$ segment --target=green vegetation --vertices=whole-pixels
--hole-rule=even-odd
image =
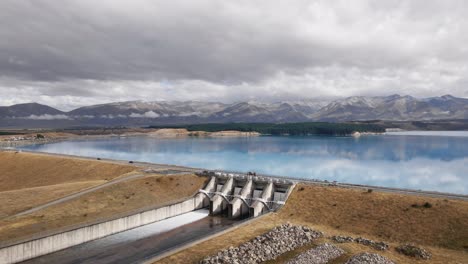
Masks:
[[[266,123],[245,123],[207,124],[184,125],[178,126],[150,126],[150,128],[184,128],[190,131],[199,131],[216,132],[228,130],[233,130],[245,132],[258,132],[262,134],[277,135],[348,135],[354,132],[385,132],[385,129],[381,126],[373,124],[341,123],[313,122],[306,122],[302,123],[284,123],[280,124]]]
[[[16,135],[25,134],[23,133],[15,132],[13,131],[0,131],[0,135]]]

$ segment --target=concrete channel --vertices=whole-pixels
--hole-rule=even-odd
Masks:
[[[28,263],[52,263],[55,258],[60,263],[84,263],[89,260],[96,258],[92,263],[116,263],[117,259],[105,257],[114,250],[116,256],[120,256],[124,264],[140,258],[153,257],[174,245],[174,242],[183,244],[185,239],[197,240],[210,233],[216,232],[235,224],[239,220],[256,217],[268,212],[275,211],[283,205],[294,186],[293,181],[248,175],[243,175],[209,171],[205,171],[197,174],[202,177],[210,177],[210,181],[191,198],[173,204],[112,219],[76,227],[58,232],[37,236],[29,240],[3,243],[0,247],[0,263],[15,263],[29,260]],[[145,254],[133,253],[113,247],[109,249],[99,246],[100,241],[105,244],[105,238],[114,238],[126,232],[144,229],[152,225],[157,225],[159,221],[176,221],[177,217],[189,214],[205,207],[210,216],[197,224],[191,224],[173,227],[188,234],[184,237],[180,238],[167,239],[158,246],[147,248],[145,243],[128,241],[122,242],[126,247],[131,247],[135,242],[138,248],[146,248]],[[89,248],[89,243],[96,244],[89,253],[76,254],[84,248]],[[167,237],[167,232],[151,236],[151,241],[160,241],[160,236]]]
[[[237,221],[219,216],[209,216],[209,210],[205,209],[201,209],[140,227],[102,238],[49,254],[22,262],[25,264],[40,264],[59,263],[63,264],[84,263],[100,264],[115,263],[119,264],[136,263],[140,263],[175,249],[190,242],[222,231],[233,226]]]

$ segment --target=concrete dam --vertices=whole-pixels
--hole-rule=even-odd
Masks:
[[[141,210],[127,215],[120,215],[110,219],[85,224],[47,233],[42,233],[28,239],[17,241],[5,241],[0,244],[0,263],[15,263],[32,259],[85,243],[154,223],[177,216],[196,210],[204,208],[209,209],[210,215],[220,216],[231,219],[242,219],[253,217],[279,209],[284,204],[293,188],[295,182],[278,178],[267,177],[245,174],[230,173],[213,171],[204,171],[195,174],[201,177],[208,177],[209,181],[204,188],[199,190],[193,197],[175,202],[170,205]]]
[[[264,213],[277,210],[284,204],[294,185],[292,181],[277,178],[265,177],[253,175],[239,174],[209,171],[205,171],[197,174],[201,176],[211,177],[210,181],[205,188],[199,191],[198,195],[204,195],[206,199],[203,205],[209,206],[210,214],[213,215],[223,214],[232,219],[250,217],[256,217]]]

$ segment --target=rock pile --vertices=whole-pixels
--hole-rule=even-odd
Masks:
[[[360,237],[354,239],[354,242],[365,245],[370,246],[378,250],[384,251],[389,249],[389,245],[382,241],[378,242],[368,239]]]
[[[336,246],[331,244],[325,243],[303,253],[287,263],[288,264],[324,264],[344,254],[344,250],[341,249]]]
[[[388,250],[389,246],[387,243],[383,242],[378,242],[368,239],[360,237],[356,238],[349,237],[345,236],[333,236],[331,239],[336,242],[339,243],[353,242],[361,244],[375,248],[375,249],[383,251]]]
[[[354,242],[354,238],[347,236],[333,236],[331,239],[336,242],[339,243]]]
[[[292,226],[289,224],[285,224],[274,228],[270,231],[262,235],[258,236],[252,240],[237,247],[231,247],[219,252],[215,255],[208,257],[200,262],[204,264],[219,263],[228,263],[232,264],[241,263],[259,263],[265,261],[274,259],[284,253],[295,249],[308,243],[317,238],[323,236],[322,232],[312,230],[307,227],[299,226]]]
[[[432,255],[430,255],[432,254],[424,249],[423,249],[411,244],[403,244],[405,245],[401,245],[396,248],[396,251],[407,256],[423,259],[430,259]]]
[[[349,259],[345,264],[395,264],[394,262],[383,256],[377,254],[369,253],[361,253],[359,254],[354,256]]]

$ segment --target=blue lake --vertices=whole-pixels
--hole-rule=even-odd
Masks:
[[[61,142],[23,147],[28,150],[64,154],[180,165],[202,168],[241,171],[254,171],[267,174],[306,178],[390,187],[407,188],[464,194],[468,194],[468,132],[458,132],[456,133],[412,133],[397,133],[393,135],[363,136],[358,138],[346,137],[309,136],[305,137],[277,137],[271,136],[228,138],[181,138],[167,139],[147,137],[105,138]]]

